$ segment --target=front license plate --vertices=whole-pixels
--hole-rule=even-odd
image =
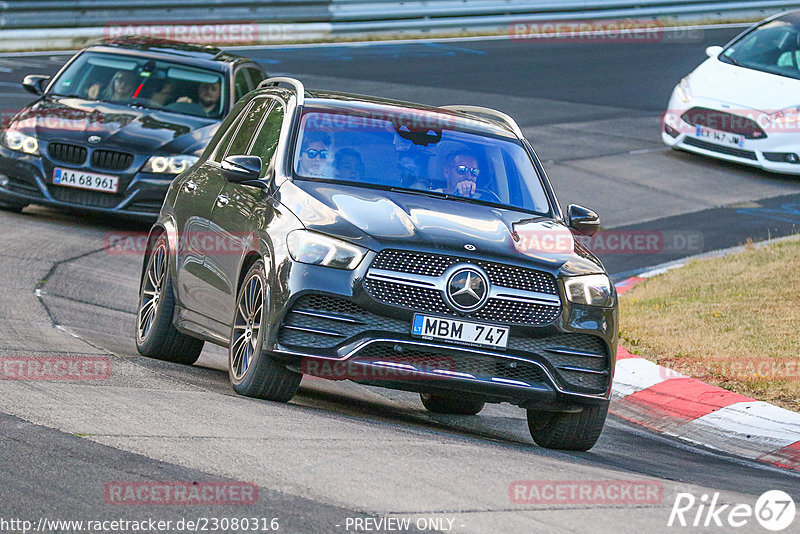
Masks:
[[[509,334],[509,327],[484,324],[422,315],[414,315],[411,334],[426,339],[437,339],[471,345],[488,346],[496,348],[506,348]]]
[[[67,169],[55,168],[54,171],[53,183],[56,185],[110,193],[116,193],[118,190],[118,177],[114,176],[91,173]]]
[[[741,135],[722,132],[707,128],[697,126],[696,129],[695,136],[715,143],[731,145],[740,147],[744,145],[745,137]]]

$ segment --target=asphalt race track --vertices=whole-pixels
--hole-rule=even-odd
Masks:
[[[140,255],[112,253],[104,246],[113,235],[146,231],[148,227],[30,207],[21,214],[0,213],[0,356],[96,355],[110,358],[113,372],[107,380],[80,382],[0,381],[0,519],[117,519],[278,518],[281,532],[354,532],[354,518],[386,516],[443,519],[437,530],[457,532],[669,532],[694,530],[667,526],[677,491],[718,496],[721,503],[753,505],[761,493],[777,488],[800,500],[800,476],[730,457],[654,434],[611,416],[599,442],[588,454],[547,451],[532,444],[521,408],[491,404],[477,417],[433,415],[425,411],[416,395],[306,377],[296,398],[286,406],[235,396],[228,383],[224,350],[208,345],[196,366],[185,367],[139,357],[133,342]],[[779,176],[672,151],[659,142],[659,119],[674,84],[703,59],[706,45],[722,44],[739,31],[725,28],[646,44],[533,43],[529,41],[490,40],[239,50],[258,59],[271,74],[296,75],[308,86],[379,95],[432,104],[460,103],[494,107],[514,115],[542,158],[562,204],[581,203],[598,211],[606,229],[662,232],[673,240],[662,250],[606,250],[601,256],[612,274],[620,274],[689,255],[796,231],[800,218],[800,178]],[[245,506],[122,506],[106,502],[106,485],[125,481],[244,481],[258,485],[258,502]],[[652,482],[664,487],[660,502],[644,505],[563,503],[537,506],[512,501],[508,487],[518,480],[576,480]],[[18,84],[26,73],[54,73],[68,55],[44,55],[0,57],[0,94],[3,118],[30,100]],[[754,520],[736,532],[764,532]]]

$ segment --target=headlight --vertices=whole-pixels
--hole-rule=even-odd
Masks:
[[[601,274],[594,275],[578,276],[565,279],[565,289],[568,300],[574,303],[596,306],[607,307],[613,306],[613,292],[612,285],[608,276]]]
[[[680,100],[685,103],[689,102],[692,98],[692,94],[690,86],[687,78],[683,78],[680,83],[676,86],[675,91]]]
[[[770,115],[770,120],[772,124],[780,127],[784,127],[788,129],[797,128],[800,121],[800,106],[795,106],[781,110]]]
[[[22,133],[14,129],[3,132],[3,144],[9,148],[16,151],[22,151],[28,154],[38,155],[38,140],[34,137]]]
[[[187,169],[198,160],[198,156],[186,155],[177,155],[173,156],[154,156],[149,158],[142,169],[143,172],[147,172],[161,174],[172,174],[176,175],[181,173]]]
[[[362,248],[334,238],[304,230],[296,230],[287,235],[287,247],[292,258],[298,262],[335,268],[351,270],[358,266],[366,251]]]

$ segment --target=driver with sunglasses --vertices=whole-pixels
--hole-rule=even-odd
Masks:
[[[297,167],[297,173],[304,176],[311,177],[321,177],[328,178],[332,175],[329,157],[331,141],[331,136],[325,132],[311,132],[304,137]]]
[[[448,156],[444,170],[444,174],[447,181],[446,187],[444,193],[457,195],[465,197],[474,198],[478,196],[476,184],[480,171],[476,158],[467,152],[460,151]]]

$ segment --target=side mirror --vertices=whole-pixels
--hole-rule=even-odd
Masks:
[[[718,57],[723,50],[723,46],[710,46],[706,48],[705,52],[708,57],[713,58]]]
[[[568,207],[568,218],[567,222],[568,226],[580,234],[588,236],[592,236],[596,234],[600,226],[600,219],[596,212],[582,206],[571,204]]]
[[[39,75],[26,75],[22,83],[23,88],[27,91],[36,95],[40,95],[43,93],[46,86],[51,76]]]
[[[225,177],[229,182],[238,183],[254,180],[258,180],[262,167],[261,157],[255,156],[235,155],[226,157],[221,164]]]

